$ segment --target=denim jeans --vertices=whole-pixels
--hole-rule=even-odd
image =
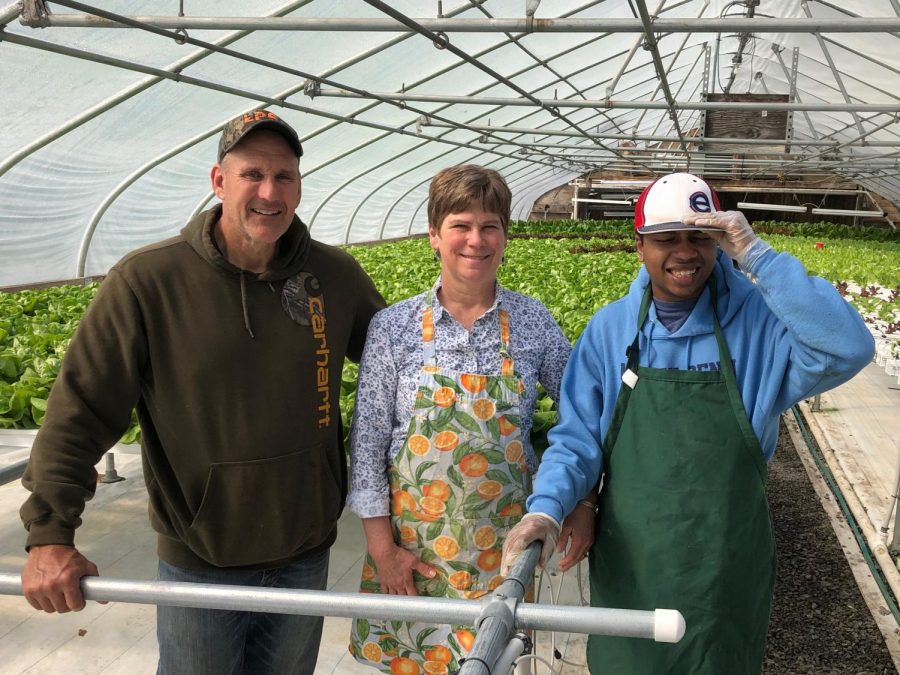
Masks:
[[[159,606],[157,610],[157,634],[160,655],[157,675],[314,675],[323,625],[323,617],[194,608]],[[162,581],[226,584],[259,587],[322,590],[326,588],[329,554],[328,550],[312,558],[280,568],[250,571],[225,569],[211,570],[187,570],[159,561],[158,578]]]

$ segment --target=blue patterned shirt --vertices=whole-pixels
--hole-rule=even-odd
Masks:
[[[397,455],[404,441],[413,412],[414,401],[421,368],[424,362],[421,319],[425,292],[377,312],[370,325],[360,367],[351,436],[351,476],[347,506],[363,519],[391,514],[387,473],[388,462]],[[537,460],[529,440],[538,381],[554,401],[558,401],[561,379],[572,346],[546,307],[537,299],[496,286],[494,305],[475,321],[470,332],[453,318],[440,304],[437,295],[440,279],[435,283],[433,301],[437,366],[460,372],[499,375],[501,367],[499,309],[506,309],[510,319],[510,351],[517,375],[524,380],[525,388],[521,404],[521,431],[528,464],[532,471],[536,470]]]

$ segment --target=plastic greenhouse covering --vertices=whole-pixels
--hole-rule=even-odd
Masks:
[[[128,250],[176,234],[191,215],[211,203],[209,176],[221,127],[236,114],[264,105],[297,128],[304,146],[301,215],[316,239],[336,244],[395,238],[425,232],[427,185],[437,169],[470,161],[500,170],[513,190],[513,218],[528,218],[536,198],[592,170],[631,167],[645,176],[696,166],[704,151],[699,141],[709,94],[783,94],[789,118],[788,136],[778,153],[759,156],[778,171],[824,170],[843,175],[895,202],[900,198],[898,115],[900,111],[900,0],[797,1],[559,0],[426,0],[174,1],[109,0],[94,4],[30,1],[0,5],[0,82],[4,123],[0,141],[0,286],[102,274]],[[665,169],[651,149],[670,148]]]

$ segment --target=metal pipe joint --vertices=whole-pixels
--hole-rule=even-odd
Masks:
[[[504,595],[500,593],[495,593],[482,599],[482,610],[474,625],[477,630],[486,619],[493,618],[499,620],[505,628],[504,633],[508,634],[512,632],[515,625],[515,618],[516,610],[519,600],[518,598]]]

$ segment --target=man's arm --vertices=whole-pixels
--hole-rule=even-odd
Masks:
[[[354,259],[354,263],[357,273],[357,281],[352,288],[356,299],[356,309],[353,321],[353,328],[348,347],[347,356],[350,360],[359,363],[365,343],[369,323],[376,312],[386,307],[386,303],[370,278],[358,263]]]
[[[595,333],[602,329],[601,320],[595,315],[574,347],[564,372],[559,405],[559,421],[548,433],[549,446],[542,455],[532,493],[527,502],[529,513],[538,512],[545,513],[559,523],[573,509],[577,501],[589,494],[596,484],[602,468],[601,421],[604,402],[602,367],[604,360],[595,343]]]
[[[741,212],[729,211],[691,217],[692,224],[718,227],[722,229],[718,245],[746,272],[753,276],[764,301],[781,325],[779,341],[775,348],[789,355],[789,363],[777,395],[773,398],[776,410],[784,410],[798,400],[835,387],[848,380],[866,365],[874,356],[874,341],[859,313],[826,280],[809,275],[800,261],[786,253],[777,253],[763,240],[756,236]]]
[[[96,574],[96,567],[74,549],[74,531],[80,524],[85,502],[94,495],[97,477],[94,466],[127,429],[139,391],[140,372],[146,360],[146,345],[139,307],[129,287],[114,269],[110,274],[86,312],[69,346],[60,372],[50,394],[45,421],[35,440],[22,484],[32,493],[21,508],[20,514],[28,533],[26,547],[30,554],[23,573],[23,590],[32,606],[49,611],[65,611],[84,607],[77,580],[86,574]]]
[[[603,460],[601,440],[601,416],[604,402],[602,382],[603,360],[594,343],[594,332],[602,329],[596,314],[575,345],[565,369],[560,398],[560,421],[548,433],[550,445],[542,455],[533,490],[527,501],[528,513],[510,532],[504,545],[501,570],[508,571],[518,556],[532,541],[543,541],[541,564],[546,563],[559,540],[569,551],[564,559],[567,569],[581,558],[592,543],[592,538],[582,534],[589,524],[579,515],[563,524],[564,517],[574,509],[580,497],[591,496],[599,478]],[[589,513],[591,522],[594,514]]]

